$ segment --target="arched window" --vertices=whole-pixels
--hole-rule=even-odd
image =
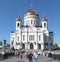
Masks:
[[[39,42],[41,40],[41,36],[39,34]]]
[[[31,25],[33,21],[31,19]]]
[[[19,28],[19,23],[17,25]]]
[[[33,44],[31,42],[30,47],[30,49],[33,49]]]
[[[44,23],[44,27],[46,27],[46,23]]]
[[[41,49],[41,44],[38,44],[38,49]]]
[[[34,25],[36,23],[35,19],[34,21]]]
[[[25,49],[25,44],[22,44],[22,49]]]

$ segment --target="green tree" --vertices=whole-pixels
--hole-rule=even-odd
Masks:
[[[58,48],[58,44],[54,44],[54,48]]]

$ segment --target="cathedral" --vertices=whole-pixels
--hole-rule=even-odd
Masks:
[[[22,21],[20,17],[18,17],[16,18],[16,30],[15,31],[12,31],[10,32],[10,48],[18,49],[19,50],[19,49],[27,49],[30,50],[30,49],[34,49],[35,51],[36,49],[40,49],[40,50],[48,50],[53,48],[53,32],[48,30],[48,19],[46,18],[46,16],[43,16],[42,19],[40,21],[39,14],[32,7],[24,14],[24,25],[22,25]],[[41,21],[41,22],[40,22]]]

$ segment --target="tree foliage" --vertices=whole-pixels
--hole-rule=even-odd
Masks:
[[[54,48],[58,48],[58,44],[54,44]]]

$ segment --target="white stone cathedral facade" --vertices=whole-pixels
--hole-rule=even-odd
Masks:
[[[35,49],[48,50],[53,48],[53,32],[48,31],[48,21],[47,18],[44,16],[42,17],[42,20],[40,20],[39,15],[33,8],[31,8],[24,14],[24,25],[21,24],[22,21],[20,17],[18,17],[16,18],[16,30],[15,31],[11,31],[11,33],[10,33],[10,48],[14,48],[14,49],[21,49],[22,48],[22,49],[34,49],[35,50]],[[42,21],[40,22],[40,21]],[[41,23],[41,22],[43,22]]]

